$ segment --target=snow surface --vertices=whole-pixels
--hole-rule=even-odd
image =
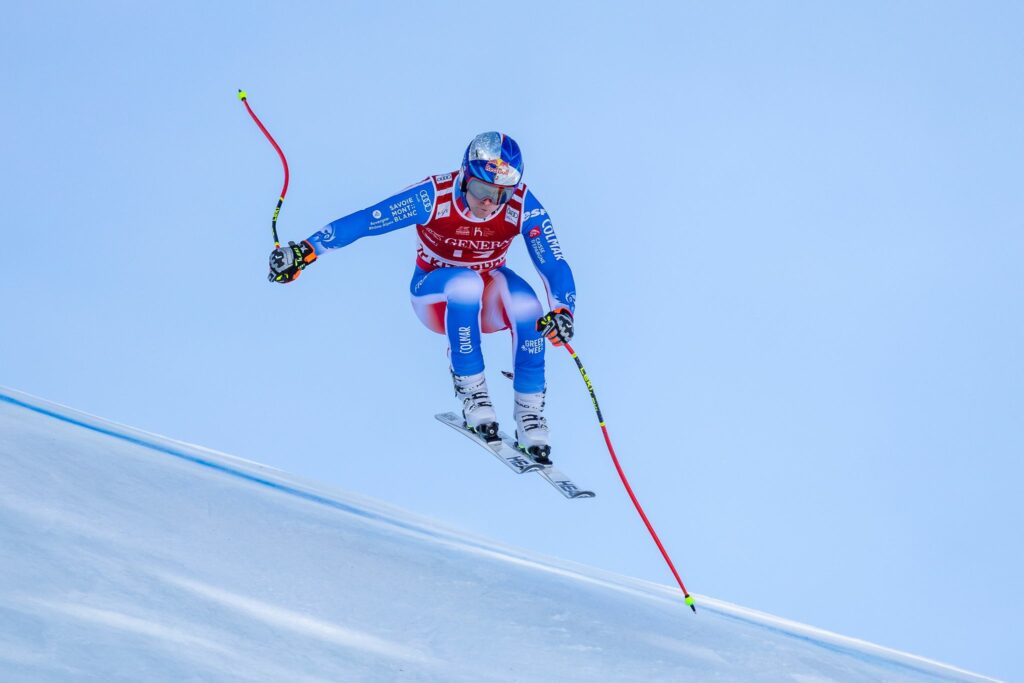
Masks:
[[[0,390],[0,679],[5,682],[90,681],[588,681],[760,681],[810,683],[875,681],[994,680],[928,660],[798,624],[698,595],[696,616],[685,606],[676,587],[645,582],[504,547],[349,493],[331,491],[265,466],[115,424],[9,390]]]

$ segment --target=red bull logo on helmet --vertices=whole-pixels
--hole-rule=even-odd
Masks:
[[[486,172],[494,174],[494,183],[501,185],[513,185],[519,182],[520,173],[506,161],[500,158],[488,160],[485,167]]]
[[[485,170],[490,173],[503,174],[508,172],[509,164],[501,158],[489,160],[486,165]]]

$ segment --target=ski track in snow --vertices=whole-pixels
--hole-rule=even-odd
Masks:
[[[439,662],[421,652],[394,642],[388,641],[357,630],[307,616],[303,614],[182,577],[163,575],[163,580],[217,604],[239,612],[250,618],[264,622],[273,627],[292,631],[304,637],[317,639],[338,646],[355,649],[390,658],[415,662],[422,664],[435,664]]]

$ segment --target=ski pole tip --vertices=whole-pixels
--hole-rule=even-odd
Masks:
[[[238,98],[243,101],[247,99],[247,94],[244,90],[238,89]]]
[[[689,595],[685,595],[685,602],[691,609],[696,614],[695,602],[693,597]]]

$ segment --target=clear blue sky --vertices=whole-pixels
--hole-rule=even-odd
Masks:
[[[271,286],[265,279],[270,217],[281,183],[280,163],[235,96],[240,87],[287,152],[293,180],[278,226],[284,239],[298,239],[427,175],[456,168],[468,138],[485,129],[504,129],[523,145],[527,180],[551,214],[578,283],[577,348],[591,375],[622,461],[691,590],[1004,678],[1024,678],[1013,634],[1024,604],[1020,534],[1024,519],[1022,304],[1024,111],[1023,8],[1017,3],[918,2],[836,3],[525,3],[490,9],[452,3],[301,3],[66,3],[10,6],[0,31],[5,249],[0,383],[121,422],[236,454],[389,502],[500,541],[660,582],[672,581],[614,476],[584,387],[566,353],[549,352],[549,408],[557,461],[600,496],[567,503],[540,482],[517,478],[431,418],[453,407],[442,339],[419,325],[406,298],[415,242],[411,230],[362,241],[317,263],[294,286]],[[498,409],[510,414],[508,338],[496,335],[484,342]],[[539,286],[521,242],[509,263]]]

